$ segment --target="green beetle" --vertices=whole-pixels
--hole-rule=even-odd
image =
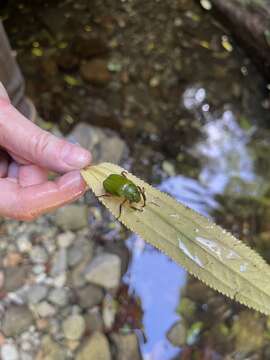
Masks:
[[[138,211],[143,211],[142,208],[146,206],[146,201],[145,190],[139,186],[135,185],[132,181],[127,178],[127,171],[121,171],[121,175],[117,174],[112,174],[107,177],[103,182],[103,186],[106,192],[105,194],[104,194],[97,197],[107,197],[114,196],[121,197],[124,199],[119,208],[119,214],[117,218],[118,220],[120,217],[122,212],[122,208],[124,204],[128,201],[131,208]],[[134,203],[138,203],[143,199],[143,204],[140,209],[131,205]]]

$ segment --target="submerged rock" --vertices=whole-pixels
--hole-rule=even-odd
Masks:
[[[85,321],[83,317],[79,315],[72,315],[70,316],[64,320],[63,325],[63,330],[65,338],[69,340],[78,340],[83,336],[85,329]]]
[[[108,69],[107,65],[107,61],[103,59],[93,59],[93,60],[83,63],[80,68],[80,73],[82,77],[85,81],[89,82],[95,85],[99,85],[103,86],[108,84],[108,83],[111,79],[111,74]]]
[[[116,360],[141,360],[142,358],[141,351],[140,353],[139,343],[136,335],[132,333],[130,334],[122,335],[124,334],[118,334],[114,333],[111,337],[112,341],[115,346],[116,350]]]
[[[69,138],[75,140],[82,146],[89,150],[92,154],[93,158],[93,162],[97,163],[106,161],[114,163],[119,164],[127,152],[127,147],[125,143],[114,131],[107,129],[103,129],[93,126],[86,124],[82,123],[77,125],[71,133],[70,132]]]
[[[39,359],[42,360],[66,360],[67,358],[65,350],[56,342],[49,336],[47,335],[42,338],[42,342],[40,355]]]
[[[102,288],[92,284],[88,284],[88,285],[84,287],[77,290],[76,294],[78,298],[78,304],[83,308],[91,308],[101,303],[104,295]]]

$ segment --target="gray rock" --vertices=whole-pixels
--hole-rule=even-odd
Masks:
[[[4,360],[19,360],[19,354],[17,349],[15,345],[7,343],[3,345],[2,344],[1,351],[1,359]]]
[[[99,255],[93,259],[89,266],[85,270],[85,276],[86,280],[94,284],[98,285],[107,289],[112,289],[118,287],[120,282],[121,268],[121,263],[120,259],[117,255],[106,253],[108,254],[103,254]]]
[[[41,351],[41,355],[40,359],[43,360],[66,360],[67,358],[65,350],[57,343],[56,342],[52,340],[50,336],[47,335],[42,338]]]
[[[142,356],[140,351],[139,344],[136,334],[132,333],[124,335],[125,334],[117,334],[115,333],[111,335],[111,339],[116,349],[116,360],[142,360]]]
[[[61,208],[56,211],[55,220],[56,224],[61,228],[65,230],[73,230],[73,231],[81,229],[88,226],[88,209],[86,205],[80,204],[70,204],[72,205],[68,205]]]
[[[62,328],[63,328],[63,332],[66,339],[71,340],[78,340],[83,336],[85,329],[85,321],[83,317],[79,315],[71,315],[71,316],[64,320]]]
[[[95,332],[88,338],[83,346],[79,351],[75,359],[76,360],[88,360],[92,359],[99,360],[112,360],[110,352],[109,343],[106,337],[102,333],[96,332]]]
[[[167,334],[167,337],[168,339],[174,346],[179,347],[180,347],[186,344],[187,332],[187,331],[182,321],[178,321],[171,327]]]
[[[2,329],[1,329],[6,336],[15,336],[20,334],[24,331],[33,323],[34,319],[32,314],[30,310],[25,306],[10,306],[6,311],[4,314]]]
[[[27,301],[31,304],[36,304],[38,303],[45,298],[48,292],[48,288],[47,287],[43,285],[38,284],[36,285],[31,286],[27,293]]]
[[[25,265],[21,265],[20,267],[9,267],[4,270],[4,288],[6,292],[11,292],[16,290],[24,285],[27,279],[27,275],[29,271],[29,266]]]
[[[113,131],[108,129],[100,128],[83,123],[79,123],[68,136],[72,139],[74,139],[84,147],[91,151],[93,158],[93,163],[102,162],[106,161],[114,163],[119,164],[127,152],[127,147],[124,141]]]
[[[88,285],[84,287],[77,290],[76,293],[78,300],[78,304],[83,308],[91,308],[101,303],[103,299],[104,294],[102,289],[101,288],[97,286],[92,284],[88,284]]]
[[[66,272],[67,266],[67,249],[65,248],[60,248],[54,255],[52,261],[52,266],[50,271],[50,275],[53,277],[55,277],[62,274]]]
[[[67,258],[68,266],[72,267],[76,265],[82,260],[84,256],[83,249],[76,245],[75,245],[68,249]]]
[[[38,246],[34,246],[30,251],[30,257],[33,263],[38,264],[45,264],[48,260],[48,254],[46,250],[41,246],[37,245]]]
[[[51,291],[49,295],[48,300],[52,303],[61,307],[67,305],[69,298],[69,293],[67,289],[65,288],[58,288],[51,290]]]

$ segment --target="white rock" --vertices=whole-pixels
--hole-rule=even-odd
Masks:
[[[59,247],[66,248],[70,246],[73,242],[75,239],[75,234],[73,232],[69,231],[62,233],[58,235],[57,240],[57,244],[58,242]]]
[[[4,344],[1,348],[1,356],[2,360],[19,360],[19,354],[17,349],[15,345],[6,343],[8,344]]]
[[[56,311],[56,309],[50,304],[46,301],[43,301],[35,306],[35,309],[39,316],[44,317],[49,317],[55,315]]]

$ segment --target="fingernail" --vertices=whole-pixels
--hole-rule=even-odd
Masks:
[[[64,162],[69,166],[75,169],[80,169],[85,167],[90,164],[91,160],[91,154],[86,150],[78,146],[67,143],[64,147],[63,150],[62,157]]]
[[[9,98],[6,90],[2,82],[0,82],[0,97],[3,98],[7,99]]]

